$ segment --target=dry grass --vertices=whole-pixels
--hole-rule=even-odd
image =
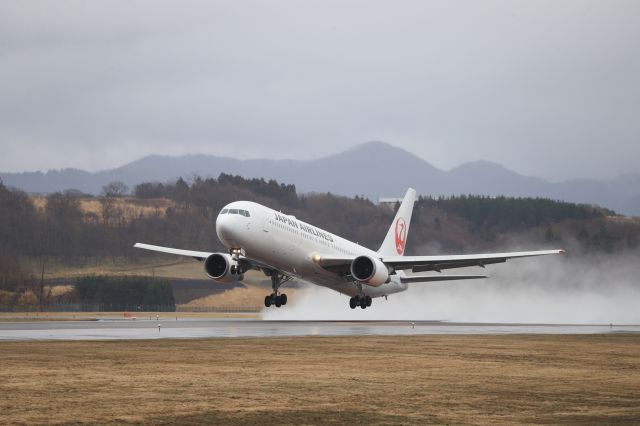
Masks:
[[[169,262],[161,263],[156,262],[135,264],[104,262],[98,265],[90,265],[82,267],[62,266],[53,267],[45,274],[45,278],[71,281],[75,278],[90,275],[128,276],[153,276],[159,278],[173,279],[177,277],[181,280],[207,280],[202,264],[191,259],[174,261],[171,257]],[[265,295],[270,292],[270,287],[259,284],[265,282],[266,278],[260,271],[248,271],[243,282],[247,286],[219,292],[224,288],[214,281],[208,280],[213,294],[183,303],[178,306],[180,310],[203,307],[218,308],[240,307],[253,310],[262,308]],[[52,288],[52,294],[60,295],[72,289],[72,285],[57,285]],[[285,286],[281,288],[292,300],[296,290]]]
[[[267,287],[248,284],[245,287],[233,288],[220,293],[212,294],[208,296],[196,299],[178,306],[183,310],[186,309],[202,307],[217,308],[222,308],[234,306],[255,310],[259,310],[264,307],[264,297],[272,291]],[[287,294],[291,305],[297,299],[296,294],[304,290],[283,287],[279,290]]]
[[[624,216],[607,216],[607,218],[606,219],[612,222],[627,224],[640,224],[640,217],[636,216],[630,216],[632,217]]]
[[[130,220],[141,216],[145,217],[154,216],[158,216],[163,217],[169,207],[174,207],[175,203],[171,200],[162,198],[160,199],[143,199],[127,198],[125,197],[112,200],[113,207],[121,211],[126,220]],[[102,205],[99,198],[80,198],[79,201],[81,211],[86,214],[93,215],[99,218],[102,214]],[[46,206],[46,197],[42,196],[32,196],[31,200],[36,209],[43,210]]]
[[[51,279],[69,279],[69,283],[74,278],[90,275],[129,276],[152,276],[171,279],[178,277],[182,279],[201,280],[207,280],[202,264],[191,259],[183,259],[175,260],[170,256],[170,261],[162,263],[155,262],[143,263],[125,263],[104,261],[97,265],[88,265],[83,267],[67,266],[58,265],[50,268],[44,278]],[[221,288],[215,281],[210,280],[211,289],[214,294],[193,300],[185,304],[179,304],[180,309],[207,307],[217,308],[240,307],[250,309],[259,309],[263,307],[264,296],[270,292],[270,287],[264,285],[266,278],[261,272],[255,271],[245,272],[244,288],[236,288],[219,292]],[[73,288],[69,285],[58,285],[53,288],[54,293],[59,295]],[[293,301],[295,293],[299,290],[285,286],[281,288]]]
[[[46,286],[44,287],[44,291],[50,294],[50,296],[57,297],[66,295],[70,293],[74,290],[74,286],[70,285],[57,285],[53,286]]]
[[[0,423],[59,423],[248,424],[332,424],[517,423],[640,423],[640,336],[636,335],[596,335],[354,337],[329,337],[103,342],[13,342],[0,344],[0,393]]]

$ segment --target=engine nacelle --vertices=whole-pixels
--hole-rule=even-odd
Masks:
[[[218,282],[225,283],[240,281],[244,278],[239,267],[237,262],[229,254],[221,253],[214,253],[205,259],[204,266],[205,271],[208,277]]]
[[[372,286],[377,287],[389,281],[389,273],[388,269],[383,262],[378,259],[367,256],[359,256],[352,261],[351,268],[351,274],[356,280]]]

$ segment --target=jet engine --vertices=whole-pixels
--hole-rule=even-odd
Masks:
[[[356,280],[367,284],[371,286],[377,287],[389,281],[389,273],[388,269],[383,262],[378,259],[367,256],[359,256],[354,259],[351,265],[351,274]]]
[[[225,283],[240,281],[244,278],[241,270],[237,262],[229,254],[221,253],[214,253],[205,259],[204,266],[205,271],[208,277],[218,282]]]

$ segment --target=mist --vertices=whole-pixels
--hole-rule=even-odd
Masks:
[[[412,284],[406,292],[390,295],[387,300],[380,298],[374,299],[372,306],[365,310],[358,308],[351,310],[348,306],[348,298],[329,289],[313,286],[291,299],[288,305],[279,309],[264,309],[261,317],[266,320],[433,320],[458,322],[509,323],[600,324],[640,324],[640,251],[619,256],[598,255],[577,257],[563,256],[513,260],[503,264],[488,266],[485,271],[478,268],[448,272],[452,274],[485,273],[491,278],[484,280],[436,283]]]

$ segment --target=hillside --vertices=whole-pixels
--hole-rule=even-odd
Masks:
[[[165,184],[144,183],[135,187],[133,196],[90,197],[71,192],[50,194],[46,197],[28,195],[0,184],[0,304],[35,303],[38,294],[44,294],[40,278],[55,279],[48,284],[67,285],[87,275],[100,275],[136,277],[152,276],[174,286],[175,301],[193,308],[213,303],[208,296],[211,292],[229,291],[222,300],[248,300],[249,295],[259,292],[254,287],[240,288],[203,287],[201,270],[199,265],[176,263],[172,257],[157,255],[134,249],[132,244],[139,242],[208,251],[226,250],[218,242],[215,232],[215,221],[218,213],[225,204],[240,199],[255,201],[287,213],[376,250],[394,215],[393,206],[375,204],[362,197],[351,198],[327,194],[298,195],[294,185],[222,174],[216,179],[196,179],[189,185],[183,180]],[[574,256],[592,253],[617,255],[637,248],[640,241],[640,220],[616,215],[606,209],[545,199],[472,196],[433,198],[421,196],[415,206],[407,254],[448,254],[521,248],[523,243],[530,249],[565,248]],[[262,275],[251,277],[255,285],[261,285]],[[153,287],[150,282],[143,283],[149,290]]]
[[[295,186],[261,179],[246,179],[239,176],[221,175],[216,179],[197,179],[190,185],[182,180],[166,184],[141,184],[135,187],[133,196],[88,197],[70,193],[32,196],[0,186],[0,256],[12,258],[53,258],[57,264],[80,265],[124,258],[137,262],[148,256],[131,247],[138,241],[204,250],[222,249],[215,235],[215,219],[222,206],[238,199],[252,200],[295,215],[301,219],[375,249],[386,231],[393,216],[393,209],[387,205],[377,205],[362,197],[349,198],[325,194],[298,195]],[[577,240],[581,249],[612,251],[634,248],[638,221],[625,219],[605,209],[545,199],[472,196],[430,198],[421,196],[415,208],[411,237],[407,249],[410,254],[422,246],[436,244],[444,251],[483,250],[500,248],[502,236],[526,235],[536,245],[574,244]]]
[[[429,196],[472,194],[496,196],[529,197],[542,197],[580,203],[596,204],[629,215],[640,215],[640,175],[623,176],[609,181],[579,179],[556,183],[521,175],[498,164],[485,161],[467,163],[448,171],[438,169],[425,160],[406,151],[381,142],[370,142],[327,157],[309,160],[279,160],[267,159],[245,160],[207,155],[189,155],[173,157],[155,155],[142,158],[118,168],[92,173],[74,169],[57,170],[48,172],[0,173],[0,177],[6,185],[35,193],[48,193],[74,188],[86,193],[99,194],[103,186],[112,181],[121,181],[131,187],[143,182],[171,182],[182,176],[189,181],[193,176],[216,177],[222,173],[252,178],[274,179],[283,182],[294,182],[300,193],[325,192],[348,196],[362,195],[372,200],[402,195],[408,186],[414,186],[420,195]]]

